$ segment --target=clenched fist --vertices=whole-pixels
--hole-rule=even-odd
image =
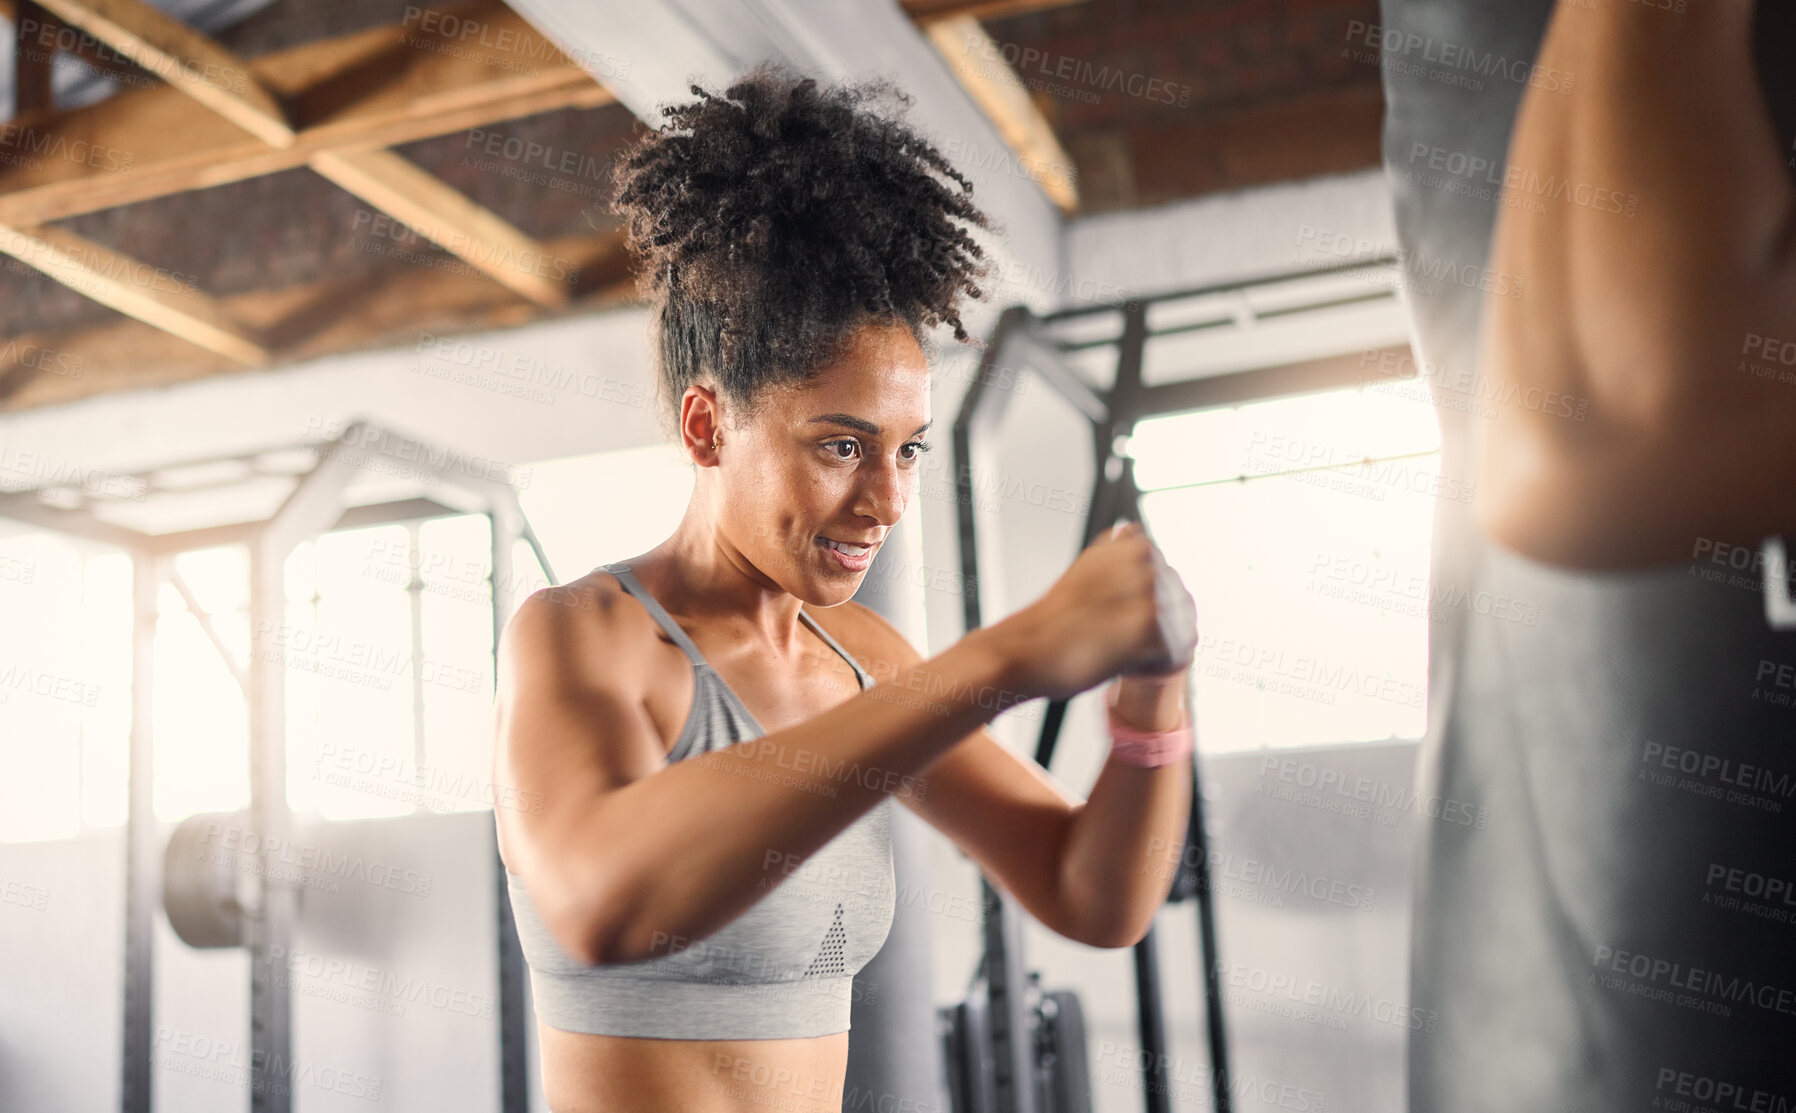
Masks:
[[[1195,606],[1189,592],[1138,523],[1121,523],[1090,544],[1040,599],[1001,624],[1013,635],[1017,682],[1032,697],[1069,698],[1115,676],[1168,676],[1188,669],[1196,650]]]

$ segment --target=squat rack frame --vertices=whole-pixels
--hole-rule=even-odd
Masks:
[[[1280,315],[1391,300],[1401,279],[1398,257],[1382,256],[1332,266],[1266,274],[1253,278],[1037,315],[1024,305],[1003,311],[954,420],[953,452],[964,627],[968,632],[983,625],[977,538],[975,448],[996,434],[1013,392],[1002,387],[1021,369],[1033,371],[1089,424],[1095,477],[1079,550],[1121,520],[1143,521],[1128,438],[1142,419],[1361,385],[1367,380],[1364,356],[1340,355],[1153,384],[1144,383],[1143,370],[1150,339],[1179,333],[1252,327],[1270,314],[1256,314],[1249,292],[1279,284],[1366,272],[1380,279],[1376,290],[1325,298],[1276,312]],[[1058,1113],[1039,1110],[1021,927],[1025,913],[1014,899],[982,874],[985,951],[978,977],[987,996],[989,1076],[981,1081],[994,1113]],[[1202,782],[1195,756],[1190,762],[1193,806],[1169,901],[1195,900],[1213,1109],[1220,1113],[1231,1110],[1228,1058]],[[1171,1113],[1165,1028],[1155,928],[1133,947],[1144,1102],[1148,1113]],[[1149,327],[1152,307],[1220,295],[1228,305],[1206,319],[1171,326]],[[1093,387],[1066,358],[1076,351],[1115,347],[1115,375],[1109,389]],[[1113,337],[1069,342],[1052,335],[1055,324],[1105,314],[1120,314],[1121,330]],[[1045,770],[1052,760],[1069,701],[1050,700],[1033,757]],[[1195,714],[1192,680],[1187,674],[1187,707]]]
[[[244,944],[251,958],[249,1104],[253,1113],[291,1113],[292,1095],[283,1073],[292,1061],[292,1008],[290,980],[272,976],[271,955],[290,952],[297,911],[297,889],[270,867],[269,847],[287,845],[291,819],[286,803],[285,680],[282,663],[252,646],[247,665],[239,666],[171,561],[180,552],[234,543],[249,547],[249,629],[279,628],[285,613],[284,565],[297,545],[328,532],[380,524],[409,524],[436,517],[481,513],[489,518],[494,657],[514,593],[514,543],[527,542],[550,585],[556,582],[546,553],[524,515],[514,486],[485,463],[367,421],[355,420],[331,439],[171,463],[133,473],[107,473],[100,490],[60,483],[0,491],[0,518],[118,548],[133,560],[132,680],[127,792],[121,1102],[122,1113],[151,1113],[155,914],[163,905],[163,870],[153,800],[152,692],[158,594],[164,582],[174,586],[245,691],[248,709],[250,796],[247,825],[257,840],[257,866],[249,878],[252,906],[242,913]],[[108,519],[107,509],[163,488],[161,474],[233,463],[239,474],[219,481],[179,486],[180,493],[278,477],[296,480],[276,511],[267,518],[152,534]],[[496,894],[501,1111],[527,1113],[525,968],[496,841],[492,845]],[[366,471],[389,471],[416,478],[449,501],[419,496],[348,506],[342,495]],[[268,459],[299,452],[311,453],[316,461],[306,471],[267,466]]]

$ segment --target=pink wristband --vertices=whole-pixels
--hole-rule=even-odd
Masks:
[[[1183,726],[1162,733],[1145,731],[1122,722],[1117,717],[1113,705],[1106,699],[1108,728],[1111,741],[1109,756],[1125,763],[1148,768],[1160,767],[1186,758],[1194,750],[1194,737],[1189,718]]]

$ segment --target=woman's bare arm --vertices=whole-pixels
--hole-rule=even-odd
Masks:
[[[1062,886],[1072,904],[1103,915],[1106,926],[1097,945],[1132,946],[1145,937],[1170,891],[1191,818],[1192,778],[1187,760],[1149,769],[1108,758],[1070,826],[1061,861]],[[1116,713],[1122,722],[1142,731],[1167,731],[1191,723],[1191,714],[1185,706],[1186,678],[1181,674],[1162,678],[1125,677],[1117,681]]]
[[[547,927],[570,955],[592,964],[636,961],[665,953],[675,940],[702,940],[747,910],[806,859],[884,798],[926,774],[927,767],[1010,705],[1040,697],[1070,696],[1117,674],[1190,659],[1196,632],[1168,600],[1189,597],[1178,584],[1169,593],[1156,550],[1138,525],[1117,529],[1089,544],[1041,599],[992,626],[973,631],[939,655],[892,671],[892,677],[797,725],[716,752],[667,764],[643,697],[654,681],[653,624],[614,588],[548,588],[530,595],[500,637],[495,798],[527,800],[541,807],[494,809],[504,858],[527,882]]]
[[[899,794],[903,804],[950,840],[1043,925],[1065,938],[1099,948],[1130,946],[1145,936],[1169,893],[1191,813],[1190,768],[1185,762],[1149,769],[1107,759],[1086,800],[1078,797],[1027,755],[1019,754],[985,730],[977,729],[927,769],[927,792]],[[1117,681],[1117,714],[1124,723],[1146,731],[1172,730],[1190,719],[1184,708],[1185,673],[1158,677],[1129,677]],[[903,634],[875,612],[865,611],[855,654],[878,676],[915,667],[924,660]]]
[[[495,799],[531,801],[531,808],[495,808],[504,860],[526,880],[546,926],[569,954],[590,964],[638,961],[710,935],[756,903],[805,860],[884,798],[927,778],[927,767],[1009,706],[1038,697],[1071,696],[1123,671],[1159,668],[1190,656],[1196,638],[1188,623],[1167,623],[1161,563],[1145,533],[1133,525],[1092,542],[1040,600],[992,626],[973,631],[938,656],[892,669],[887,679],[804,722],[718,752],[667,764],[643,697],[654,681],[653,623],[624,606],[616,589],[544,589],[529,596],[500,637]]]
[[[1537,64],[1573,75],[1571,94],[1531,88],[1524,98],[1510,147],[1509,174],[1564,183],[1565,193],[1540,197],[1544,212],[1507,204],[1497,218],[1491,266],[1526,281],[1526,296],[1486,298],[1482,368],[1505,388],[1498,396],[1526,400],[1537,389],[1589,400],[1584,421],[1522,404],[1504,406],[1491,430],[1479,478],[1479,520],[1497,542],[1542,561],[1589,568],[1635,567],[1687,559],[1703,538],[1746,545],[1796,526],[1796,362],[1782,363],[1778,346],[1796,340],[1796,266],[1790,245],[1796,198],[1755,72],[1752,0],[1665,0],[1681,12],[1631,0],[1557,5]]]
[[[1018,698],[1005,698],[1010,658],[999,626],[975,632],[928,661],[801,724],[719,752],[668,764],[641,697],[649,685],[647,643],[632,648],[624,617],[537,593],[521,606],[502,636],[496,780],[505,797],[541,802],[539,808],[497,811],[507,851],[529,885],[547,926],[570,955],[592,965],[648,959],[711,934],[748,909],[808,857],[891,793],[918,784],[925,766]]]

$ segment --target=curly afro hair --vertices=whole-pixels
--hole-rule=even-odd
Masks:
[[[902,326],[924,344],[924,326],[951,325],[957,341],[970,341],[955,307],[963,291],[978,300],[989,263],[962,223],[992,230],[993,224],[969,199],[973,186],[930,144],[889,116],[867,109],[889,96],[906,108],[912,100],[883,79],[826,88],[776,65],[763,63],[717,96],[694,84],[697,101],[661,108],[670,123],[630,143],[616,163],[614,209],[625,221],[641,287],[652,303],[659,358],[660,417],[669,437],[677,437],[679,403],[689,384],[710,379],[738,417],[751,415],[767,386],[804,381],[838,358],[856,330],[867,324]]]

